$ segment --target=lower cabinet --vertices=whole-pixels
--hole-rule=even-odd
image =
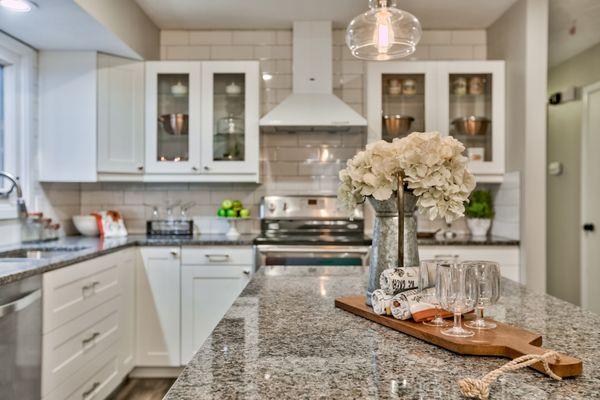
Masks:
[[[141,260],[136,275],[136,294],[137,360],[136,365],[146,367],[159,367],[180,366],[180,247],[143,247],[141,251]]]
[[[419,246],[419,255],[421,259],[448,258],[453,258],[461,260],[486,260],[499,262],[502,276],[520,282],[520,252],[518,246]]]
[[[42,345],[42,399],[102,399],[113,391],[134,366],[134,326],[131,322],[135,311],[133,294],[134,287],[133,272],[135,268],[137,249],[128,249],[46,273],[43,277],[43,311],[44,315]]]
[[[182,265],[182,285],[182,331],[181,358],[182,364],[187,364],[228,310],[250,280],[252,269],[252,265],[241,266],[237,265],[225,265],[221,266],[209,265]]]

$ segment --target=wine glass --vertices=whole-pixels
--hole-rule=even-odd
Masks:
[[[454,316],[454,326],[448,329],[441,330],[442,334],[455,337],[469,337],[475,334],[471,331],[465,330],[461,325],[461,314],[471,311],[477,303],[478,299],[478,284],[475,269],[467,264],[445,263],[440,263],[437,268],[436,279],[436,294],[442,307],[447,310],[453,312]]]
[[[476,329],[493,329],[497,326],[495,323],[485,320],[483,316],[484,307],[497,303],[500,296],[500,267],[498,263],[489,261],[469,261],[464,263],[469,267],[474,269],[478,283],[478,301],[475,307],[476,315],[476,319],[465,323],[466,326]]]
[[[437,266],[441,263],[448,263],[448,261],[437,259],[433,259],[429,260],[422,260],[420,263],[418,288],[419,288],[421,297],[424,302],[434,305],[436,309],[436,313],[434,319],[430,321],[424,321],[423,324],[431,326],[442,327],[448,326],[448,322],[441,317],[441,307],[435,292]]]

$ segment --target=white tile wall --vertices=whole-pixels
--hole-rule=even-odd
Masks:
[[[285,134],[265,134],[261,135],[261,185],[245,184],[178,184],[174,185],[154,184],[86,184],[81,186],[81,212],[86,213],[102,208],[117,209],[124,213],[129,231],[140,232],[145,229],[144,220],[150,216],[151,209],[143,204],[161,204],[178,199],[198,203],[190,211],[202,231],[224,231],[228,226],[212,218],[223,198],[239,198],[256,216],[260,199],[265,194],[335,194],[338,186],[337,171],[366,143],[364,135],[335,133]],[[169,60],[215,60],[260,59],[261,72],[270,74],[274,77],[269,81],[261,81],[261,115],[267,112],[290,94],[292,89],[292,30],[229,31],[219,30],[201,31],[161,31],[161,58]],[[464,58],[485,59],[486,31],[426,31],[412,59],[460,59]],[[333,30],[333,92],[362,114],[366,113],[363,102],[364,92],[363,81],[364,63],[353,58],[345,45],[343,30]],[[257,223],[244,223],[238,228],[242,231],[251,231],[259,228]]]

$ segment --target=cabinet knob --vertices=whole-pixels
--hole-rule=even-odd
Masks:
[[[595,225],[592,223],[585,223],[583,226],[583,230],[587,232],[591,232],[595,231]]]
[[[210,167],[208,166],[204,166],[204,170],[207,171],[211,170],[210,169]]]
[[[139,166],[136,168],[140,171],[143,171],[144,167],[145,166]]]
[[[170,254],[175,258],[177,258],[179,254],[177,251],[173,250],[169,252],[171,253]]]
[[[191,168],[194,172],[198,171],[198,168],[194,166]]]
[[[250,275],[251,273],[251,271],[249,270],[245,270],[242,272],[246,275]]]

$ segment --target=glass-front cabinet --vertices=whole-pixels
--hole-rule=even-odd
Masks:
[[[148,173],[193,173],[200,170],[200,135],[201,109],[200,100],[201,88],[200,84],[201,64],[194,62],[148,62],[146,66],[146,169]]]
[[[505,132],[504,61],[458,61],[438,62],[434,61],[416,62],[377,62],[368,64],[367,87],[368,142],[382,139],[389,141],[416,131],[438,131],[443,135],[452,135],[466,146],[465,154],[470,160],[470,168],[477,176],[478,181],[487,181],[491,182],[501,180],[504,173],[505,152],[504,148]]]
[[[215,62],[203,62],[202,78],[203,98],[202,144],[202,168],[206,173],[224,174],[233,173],[258,174],[258,118],[259,114],[258,85],[259,66],[257,62]]]

